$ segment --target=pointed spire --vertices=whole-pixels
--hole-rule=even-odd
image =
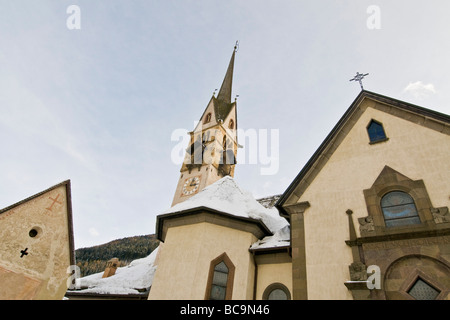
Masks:
[[[233,70],[234,66],[234,60],[237,49],[238,42],[236,42],[230,62],[224,79],[221,87],[217,96],[217,99],[227,103],[231,103],[232,87]]]

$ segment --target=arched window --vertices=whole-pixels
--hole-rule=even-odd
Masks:
[[[385,221],[386,227],[392,227],[408,225],[419,224],[421,223],[413,198],[407,193],[400,191],[392,191],[383,196],[381,200],[381,207]]]
[[[211,120],[211,113],[208,113],[205,118],[204,123],[205,124],[210,122]]]
[[[370,143],[374,143],[384,141],[388,140],[386,135],[382,124],[372,119],[367,127],[368,135],[369,135]]]
[[[219,162],[221,164],[233,165],[237,163],[236,160],[235,155],[230,145],[232,144],[225,134],[224,134],[222,145],[223,149],[221,158]]]
[[[228,127],[230,129],[234,129],[234,123],[233,119],[230,119]]]
[[[232,293],[233,284],[234,276],[234,272],[235,268],[231,261],[225,253],[224,253],[218,257],[211,262],[210,269],[206,294],[205,298],[211,300],[227,300],[231,299]]]
[[[289,290],[286,286],[281,283],[273,283],[266,288],[263,294],[263,300],[290,300],[291,296]]]

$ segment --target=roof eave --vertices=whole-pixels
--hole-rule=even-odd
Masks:
[[[159,215],[156,218],[156,231],[157,239],[164,242],[163,229],[163,225],[166,220],[185,217],[202,213],[208,213],[220,216],[229,219],[242,222],[256,225],[260,229],[264,236],[268,236],[273,235],[269,228],[265,225],[263,221],[247,217],[238,216],[228,213],[217,210],[204,206],[197,207]]]

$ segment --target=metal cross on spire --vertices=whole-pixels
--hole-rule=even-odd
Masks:
[[[358,81],[361,87],[361,90],[364,90],[362,83],[362,80],[365,76],[370,75],[368,73],[364,74],[360,74],[358,71],[356,75],[353,79],[350,79],[350,81]]]

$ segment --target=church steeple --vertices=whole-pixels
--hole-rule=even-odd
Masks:
[[[235,103],[231,101],[232,94],[232,90],[233,74],[234,66],[235,54],[237,50],[237,42],[236,42],[225,76],[220,89],[218,93],[217,97],[213,97],[214,109],[215,118],[218,123],[225,121],[225,119],[229,114]]]
[[[235,53],[237,49],[237,44],[234,48],[230,62],[224,79],[218,94],[217,99],[228,104],[232,103],[231,102],[232,88],[233,73],[234,65]]]
[[[186,150],[186,154],[184,162],[180,170],[180,177],[173,201],[172,205],[184,201],[204,188],[225,176],[233,176],[236,162],[237,148],[237,122],[236,101],[231,102],[234,63],[237,46],[236,42],[223,82],[219,91],[217,97],[213,95],[195,128],[190,134],[190,143]]]

